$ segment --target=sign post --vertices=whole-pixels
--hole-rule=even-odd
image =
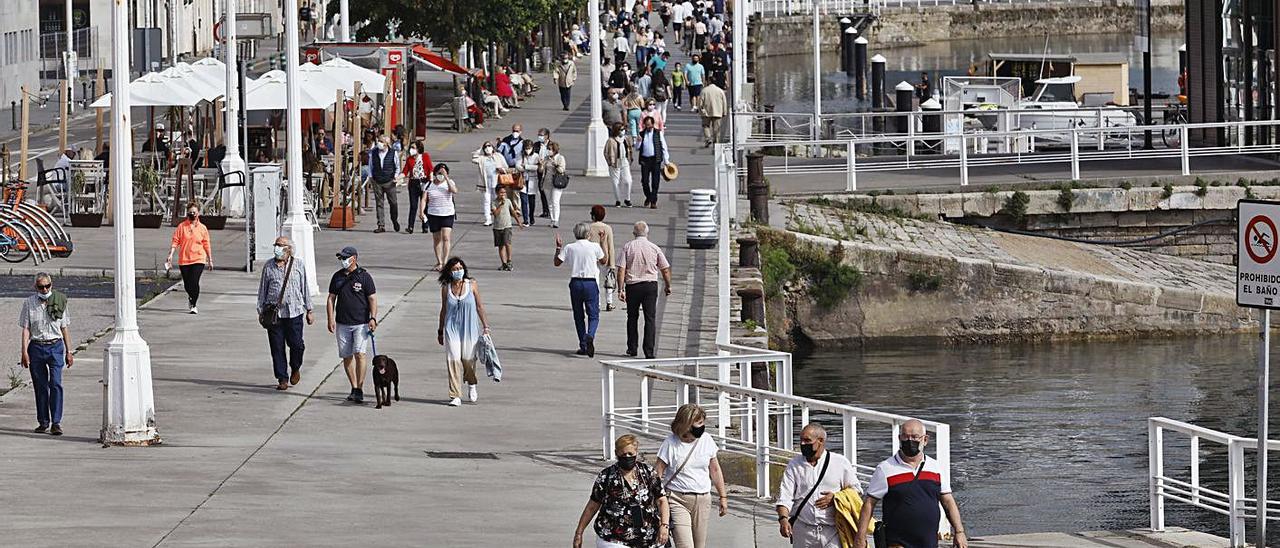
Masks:
[[[1268,417],[1269,407],[1269,347],[1270,311],[1280,307],[1280,260],[1277,256],[1277,250],[1280,245],[1280,202],[1240,200],[1237,211],[1238,232],[1237,241],[1237,305],[1262,309],[1258,384],[1257,485],[1257,531],[1258,545],[1264,545],[1266,537],[1267,464]]]

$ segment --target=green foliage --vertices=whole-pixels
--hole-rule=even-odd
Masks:
[[[920,272],[913,272],[908,275],[909,288],[914,291],[937,291],[941,286],[943,282],[943,278],[939,275]]]
[[[1072,189],[1071,185],[1063,185],[1060,190],[1057,199],[1057,205],[1065,211],[1070,212],[1074,202],[1074,192]]]
[[[1163,191],[1161,195],[1162,199],[1168,199],[1173,195],[1174,191],[1174,187],[1170,184],[1166,183],[1163,187]]]
[[[1130,181],[1126,180],[1120,183],[1119,188],[1120,188],[1126,191],[1131,190],[1133,186]]]
[[[749,319],[742,322],[742,326],[746,329],[751,331],[755,331],[759,325],[753,320]]]
[[[1029,195],[1020,190],[1014,192],[1006,198],[1004,205],[1001,212],[1013,218],[1015,222],[1020,223],[1025,217],[1029,201]]]
[[[435,45],[455,52],[465,42],[483,43],[513,41],[525,36],[531,29],[561,14],[570,14],[585,5],[585,0],[531,0],[519,2],[504,2],[497,0],[471,0],[463,3],[450,0],[379,0],[375,1],[350,2],[350,17],[353,22],[362,22],[355,35],[356,41],[378,41],[402,37],[412,39],[428,39]],[[328,0],[328,13],[337,13],[339,0]]]
[[[888,208],[876,202],[856,201],[851,200],[843,201],[832,200],[823,197],[809,199],[806,203],[819,206],[837,208],[855,212],[893,217],[930,221],[935,220],[928,215],[907,213],[897,208]]]
[[[843,264],[844,248],[838,245],[830,250],[798,241],[793,234],[771,230],[762,230],[757,233],[761,245],[762,271],[766,295],[770,297],[779,295],[785,283],[806,282],[808,293],[821,308],[832,308],[844,300],[850,292],[859,287],[862,281],[862,272]]]
[[[1206,196],[1208,191],[1209,185],[1201,179],[1197,178],[1197,182],[1196,184],[1197,188],[1195,191],[1195,195],[1202,198]]]

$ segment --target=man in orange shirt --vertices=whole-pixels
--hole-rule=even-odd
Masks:
[[[166,270],[171,269],[174,252],[178,252],[179,267],[188,297],[190,314],[198,314],[197,304],[200,290],[200,279],[204,270],[213,268],[210,237],[207,228],[200,221],[200,206],[194,202],[187,206],[187,218],[176,227],[172,238],[171,249],[166,258],[165,265]]]

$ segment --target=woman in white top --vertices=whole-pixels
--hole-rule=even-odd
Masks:
[[[423,196],[426,214],[426,223],[433,236],[433,243],[436,263],[431,270],[439,271],[444,263],[449,258],[451,250],[451,232],[456,215],[455,198],[458,192],[455,182],[450,178],[447,164],[442,163],[435,166],[432,179],[425,185]]]
[[[671,424],[672,434],[665,439],[658,450],[656,472],[663,480],[670,502],[671,535],[677,548],[704,548],[707,544],[706,540],[707,524],[711,509],[711,490],[714,485],[718,498],[719,516],[727,514],[727,497],[723,475],[717,458],[718,446],[710,436],[704,436],[706,412],[697,404],[686,404],[679,408]]]
[[[527,227],[534,225],[535,212],[539,190],[539,174],[541,167],[541,156],[531,140],[525,140],[523,147],[523,154],[516,166],[524,175],[524,187],[520,193],[523,225]]]
[[[566,169],[567,165],[566,160],[560,153],[560,145],[556,142],[551,142],[547,145],[549,150],[549,154],[543,162],[543,171],[551,180],[547,182],[553,182],[556,176],[566,174]],[[551,227],[555,229],[559,227],[561,197],[565,189],[561,188],[555,188],[553,184],[551,191],[551,205],[550,209],[551,219]]]
[[[479,166],[481,179],[484,189],[483,207],[484,215],[484,226],[491,226],[493,222],[491,210],[491,204],[496,190],[498,174],[505,173],[509,167],[503,155],[497,151],[491,142],[485,141],[479,150],[473,151],[472,162]]]

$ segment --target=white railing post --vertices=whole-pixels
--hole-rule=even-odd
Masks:
[[[857,186],[856,169],[856,150],[854,141],[850,140],[847,144],[846,175],[846,191],[850,192],[855,191]]]
[[[717,400],[718,418],[718,431],[720,438],[724,439],[731,421],[730,403],[729,394],[721,390],[718,394]],[[717,374],[718,382],[726,385],[730,384],[731,371],[730,370],[730,363],[721,361],[717,366]]]
[[[1071,130],[1070,151],[1071,177],[1073,181],[1078,181],[1080,178],[1079,159],[1079,128],[1072,128]]]
[[[900,445],[899,437],[901,428],[901,424],[897,421],[893,421],[891,429],[892,442],[891,445],[891,454],[895,454],[899,451]]]
[[[945,424],[937,424],[935,433],[936,437],[934,442],[935,454],[935,458],[946,473],[949,478],[951,474],[950,443],[950,434],[949,425]],[[895,434],[894,438],[895,442],[894,453],[898,451],[897,442],[898,427],[895,423]]]
[[[1105,143],[1104,120],[1102,107],[1096,110],[1096,127],[1099,129],[1097,147],[1097,151],[1103,151],[1105,148]]]
[[[688,386],[685,382],[679,382],[676,386],[676,403],[677,407],[682,406],[689,403]]]
[[[1164,515],[1163,466],[1163,429],[1154,422],[1149,421],[1148,425],[1149,459],[1149,504],[1151,529],[1156,532],[1165,531]]]
[[[643,426],[643,433],[650,433],[650,427],[649,423],[650,417],[650,400],[651,382],[649,377],[642,377],[640,385],[640,402],[641,422]]]
[[[906,116],[908,122],[907,125],[907,160],[909,161],[911,157],[915,155],[915,137],[916,131],[915,120],[912,111],[901,114]]]
[[[1233,547],[1245,547],[1245,518],[1244,499],[1245,493],[1244,444],[1234,438],[1228,442],[1228,452],[1229,464],[1228,468],[1229,480],[1228,491],[1229,529],[1229,544]]]
[[[857,419],[851,414],[847,412],[842,415],[843,439],[843,453],[850,463],[856,465],[858,448],[857,441]]]
[[[756,484],[757,497],[766,498],[770,496],[769,468],[768,414],[769,400],[765,398],[756,398],[756,414],[755,419],[759,433],[755,441],[756,455]]]
[[[614,372],[608,365],[604,365],[602,373],[602,406],[603,410],[602,421],[602,456],[604,460],[610,460],[612,456],[613,442],[615,435],[615,429],[613,421],[614,405]]]
[[[1190,442],[1190,450],[1191,454],[1190,469],[1191,483],[1194,487],[1191,497],[1193,505],[1199,505],[1201,501],[1200,490],[1200,437],[1192,434]]]
[[[966,139],[966,135],[960,134],[960,146],[959,150],[960,160],[960,186],[967,186],[969,181],[968,162],[968,152]]]
[[[1186,176],[1191,175],[1189,159],[1189,133],[1186,125],[1181,125],[1179,128],[1180,142],[1180,151],[1182,175]]]

